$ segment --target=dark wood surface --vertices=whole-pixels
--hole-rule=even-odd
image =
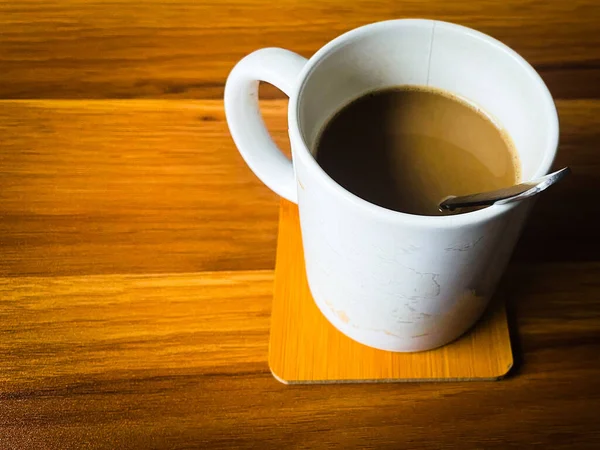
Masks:
[[[286,0],[273,4],[264,0],[180,1],[148,0],[140,3],[129,0],[32,0],[17,2],[3,0],[0,4],[0,21],[2,28],[0,98],[137,98],[142,97],[221,98],[225,78],[233,63],[254,49],[267,46],[278,46],[291,49],[308,57],[329,40],[350,29],[375,21],[407,17],[423,17],[460,23],[490,34],[511,46],[537,67],[557,98],[600,98],[600,87],[597,82],[600,72],[598,18],[600,14],[600,3],[596,0],[527,0],[433,1],[357,0],[350,3],[344,0]]]
[[[342,1],[289,1],[273,4],[257,1],[191,2],[73,1],[0,2],[0,448],[284,448],[600,448],[600,247],[597,199],[600,192],[600,5],[596,0],[479,2]],[[561,144],[556,166],[571,165],[574,175],[539,199],[497,295],[507,298],[517,365],[505,381],[479,383],[285,386],[273,379],[266,364],[279,201],[245,166],[228,135],[220,99],[226,74],[240,57],[261,46],[284,46],[308,56],[338,33],[375,20],[411,16],[444,19],[475,27],[508,43],[536,66],[556,97],[561,121]],[[287,149],[286,103],[274,89],[264,89],[263,113],[278,143]]]

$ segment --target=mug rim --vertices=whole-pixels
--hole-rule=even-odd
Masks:
[[[371,23],[351,30],[331,40],[317,51],[307,62],[300,73],[288,105],[289,133],[292,141],[302,143],[292,150],[294,158],[300,158],[307,168],[317,176],[330,191],[359,208],[381,220],[426,227],[441,228],[458,227],[475,223],[488,221],[504,214],[520,205],[523,201],[517,201],[501,205],[496,204],[474,211],[444,216],[434,216],[416,215],[388,209],[365,200],[347,190],[330,177],[324,169],[319,165],[309,149],[305,139],[299,128],[299,99],[307,82],[317,65],[324,57],[340,48],[350,39],[360,37],[377,30],[413,24],[437,24],[460,32],[482,40],[489,44],[497,47],[509,54],[522,69],[540,86],[542,95],[549,108],[550,121],[548,132],[550,139],[544,153],[544,157],[532,178],[536,178],[547,174],[553,163],[557,153],[559,133],[558,115],[554,101],[546,85],[539,74],[522,56],[502,42],[482,32],[454,23],[427,19],[395,19]]]

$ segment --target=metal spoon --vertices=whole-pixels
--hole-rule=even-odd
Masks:
[[[441,211],[446,210],[452,211],[458,208],[485,206],[495,204],[504,204],[528,198],[541,192],[557,182],[569,173],[570,169],[567,167],[560,170],[542,177],[523,183],[506,188],[493,191],[463,196],[451,196],[447,197],[440,203],[439,207]]]

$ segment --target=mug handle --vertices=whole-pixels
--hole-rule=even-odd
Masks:
[[[264,48],[256,51],[243,58],[232,70],[226,82],[224,99],[226,119],[233,139],[240,153],[250,168],[258,177],[264,183],[277,194],[297,204],[297,191],[293,163],[280,150],[273,141],[265,126],[259,109],[258,96],[259,81],[265,81],[275,86],[289,96],[292,94],[299,74],[307,60],[298,54],[279,48]]]

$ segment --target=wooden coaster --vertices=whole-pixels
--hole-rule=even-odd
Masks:
[[[317,308],[310,293],[306,278],[297,206],[283,200],[281,204],[269,351],[269,365],[274,377],[285,384],[314,383],[420,381],[497,380],[507,374],[513,363],[505,306],[502,302],[494,303],[474,328],[457,340],[443,347],[430,351],[415,353],[398,353],[379,350],[362,345],[347,337],[330,324]]]

